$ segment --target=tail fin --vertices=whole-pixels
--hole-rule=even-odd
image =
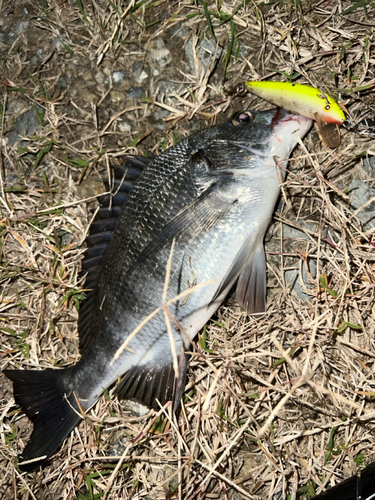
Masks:
[[[20,458],[20,462],[30,462],[25,464],[19,463],[21,470],[29,472],[39,466],[52,455],[81,419],[79,412],[75,411],[72,406],[77,406],[73,396],[65,393],[68,391],[64,387],[64,378],[67,374],[67,370],[43,370],[43,371],[25,370],[4,370],[4,374],[13,382],[15,402],[20,405],[27,416],[33,422],[33,432]],[[67,401],[70,395],[71,403]]]

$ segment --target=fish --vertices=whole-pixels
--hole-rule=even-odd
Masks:
[[[248,81],[246,84],[247,89],[252,93],[270,102],[275,105],[280,106],[292,112],[300,114],[316,121],[320,133],[326,144],[333,149],[339,146],[341,139],[339,125],[343,125],[346,120],[345,114],[339,105],[332,97],[316,88],[306,85],[287,82],[261,81]]]
[[[190,343],[223,301],[231,287],[237,282],[237,301],[249,314],[263,312],[266,307],[266,268],[263,240],[280,192],[279,182],[284,180],[288,158],[300,138],[305,136],[313,123],[310,119],[278,108],[262,112],[245,111],[237,113],[223,124],[207,128],[184,139],[154,158],[138,157],[129,158],[126,165],[115,169],[114,196],[108,195],[91,226],[82,266],[86,276],[85,288],[90,289],[80,307],[78,326],[81,359],[75,364],[61,369],[29,370],[4,370],[4,374],[12,381],[15,400],[33,424],[33,431],[20,457],[19,468],[28,472],[43,464],[59,447],[104,391],[118,381],[114,392],[120,399],[131,400],[157,411],[170,400],[176,412],[185,389]]]

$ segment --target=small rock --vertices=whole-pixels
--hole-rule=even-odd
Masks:
[[[150,409],[144,405],[138,402],[130,400],[123,400],[122,399],[121,404],[125,411],[130,411],[134,414],[139,417],[141,417],[149,413]]]
[[[17,174],[15,173],[11,173],[7,176],[6,181],[6,182],[10,184],[14,184],[19,178]]]
[[[310,301],[312,296],[304,292],[304,289],[313,290],[314,286],[310,283],[310,279],[304,264],[302,267],[302,280],[300,275],[299,268],[286,270],[284,275],[286,284],[291,290],[295,292],[298,297],[303,301]],[[313,260],[309,260],[309,270],[312,276],[314,276],[316,272],[316,262]]]
[[[159,94],[163,94],[167,97],[169,97],[173,94],[178,93],[179,90],[181,86],[180,84],[175,82],[171,82],[167,80],[160,80],[157,84],[157,89]]]
[[[148,74],[145,70],[144,68],[144,64],[140,61],[135,61],[132,66],[132,75],[133,81],[134,81],[139,84],[141,83],[148,78]]]
[[[83,73],[82,77],[85,82],[86,80],[86,82],[91,80],[92,79],[92,75],[91,71],[85,71],[87,72]]]
[[[44,61],[46,59],[47,55],[46,51],[42,48],[41,48],[37,50],[37,57],[38,57],[40,61]]]
[[[135,61],[132,65],[132,73],[134,78],[138,78],[141,73],[143,69],[143,63],[140,61]]]
[[[22,147],[26,147],[27,141],[22,141],[22,137],[29,137],[35,135],[40,129],[41,127],[34,107],[28,111],[20,115],[16,120],[16,125],[15,130],[12,131],[7,135],[9,143],[13,146],[18,142],[18,146]],[[42,116],[44,111],[42,107],[37,106],[38,113]]]
[[[67,344],[67,349],[69,354],[76,354],[77,350],[77,346],[75,342],[71,341],[68,341]],[[60,239],[60,242],[61,246],[65,246],[67,244],[63,244]],[[68,234],[70,233],[64,233],[64,235]],[[71,234],[70,236],[72,236]]]
[[[15,33],[18,35],[20,35],[29,25],[29,21],[22,21],[15,30]]]
[[[9,104],[7,107],[7,112],[13,115],[19,116],[18,115],[22,112],[20,111],[25,111],[29,106],[27,105],[23,99],[16,99],[13,101],[9,102]]]
[[[199,61],[201,65],[200,71],[203,72],[209,65],[214,56],[216,63],[219,59],[222,52],[222,48],[218,47],[217,52],[215,57],[216,49],[216,45],[212,40],[203,39],[199,46],[196,49],[196,53]],[[193,40],[191,37],[185,46],[185,53],[188,64],[191,72],[195,74],[196,70],[194,57],[193,50]]]
[[[121,121],[118,121],[117,123],[117,127],[120,132],[125,133],[130,133],[131,131],[131,126],[129,123]]]
[[[101,84],[104,83],[105,79],[105,77],[103,73],[99,71],[95,74],[95,79],[97,83]]]
[[[124,78],[125,75],[124,75],[123,71],[114,71],[113,74],[112,79],[113,77],[113,82],[116,84],[121,82]]]
[[[121,102],[125,100],[125,98],[126,98],[124,93],[120,91],[111,91],[110,93],[110,97],[113,102]]]
[[[178,23],[177,23],[170,28],[170,31],[171,35],[176,36],[181,39],[186,39],[189,34],[189,31],[182,25],[184,24],[180,22]]]
[[[366,158],[365,158],[363,162],[363,167],[366,172],[372,177],[375,178],[375,156],[370,156]]]
[[[160,110],[153,113],[152,120],[151,120],[154,127],[159,130],[164,130],[166,129],[168,125],[163,119],[169,116],[169,111],[164,109],[160,109]]]
[[[62,51],[64,48],[64,42],[58,37],[54,37],[51,43],[51,50],[53,50]]]
[[[361,223],[364,230],[367,230],[371,228],[375,227],[375,189],[370,187],[366,183],[361,180],[357,179],[353,179],[348,189],[351,200],[351,206],[354,208],[353,213],[362,206],[368,203],[367,205],[356,214],[356,216]]]
[[[142,71],[140,75],[138,80],[140,83],[144,81],[144,80],[148,78],[148,74],[144,71]]]
[[[148,52],[145,59],[151,62],[155,62],[162,68],[168,65],[172,61],[172,57],[171,53],[167,47],[166,47],[164,42],[162,38],[156,38],[149,44],[148,48]]]
[[[128,446],[132,444],[132,441],[124,430],[118,430],[113,433],[107,441],[108,443],[106,452],[107,456],[121,456],[124,452]]]
[[[142,88],[138,87],[132,87],[124,92],[127,98],[140,98],[144,95],[144,91]]]
[[[10,31],[4,36],[3,43],[6,44],[10,45],[17,39],[17,35],[15,32],[11,31]]]
[[[32,56],[30,60],[30,64],[33,65],[39,64],[39,63],[44,61],[46,59],[47,55],[47,54],[43,48],[39,48],[41,49],[38,49],[36,55]]]
[[[87,90],[83,90],[82,94],[80,96],[84,102],[88,103],[92,103],[97,101],[97,95],[94,93]]]
[[[100,178],[91,177],[89,176],[82,181],[77,187],[77,191],[82,199],[89,198],[98,195],[102,194],[105,190],[105,186],[103,182]]]
[[[58,85],[59,85],[61,89],[66,89],[68,85],[67,79],[65,75],[61,75],[58,81]]]

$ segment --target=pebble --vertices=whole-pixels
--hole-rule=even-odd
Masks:
[[[288,288],[295,292],[295,293],[302,301],[306,302],[311,300],[311,295],[304,292],[304,289],[313,290],[314,285],[310,283],[310,279],[305,266],[303,262],[302,267],[302,278],[301,280],[299,268],[286,270],[284,274],[286,284]],[[309,264],[309,269],[312,276],[315,277],[316,271],[316,261],[310,259]]]
[[[140,61],[135,61],[132,65],[132,73],[134,78],[137,79],[138,79],[143,69],[143,63]]]
[[[18,146],[23,147],[27,147],[27,141],[23,141],[22,138],[23,136],[29,137],[35,135],[39,131],[41,127],[34,108],[32,108],[26,112],[21,114],[16,120],[16,126],[14,130],[10,132],[7,136],[9,142],[13,147],[18,141]],[[43,112],[43,108],[37,106],[38,111],[41,115]]]
[[[10,102],[8,106],[7,107],[7,113],[15,115],[18,115],[28,107],[23,99],[17,99],[15,100]]]
[[[175,82],[171,82],[167,80],[160,80],[157,84],[157,89],[159,94],[163,94],[167,97],[169,97],[173,94],[177,93],[181,86],[180,84]]]
[[[142,71],[138,79],[138,80],[140,83],[148,78],[148,74],[144,71]]]
[[[366,172],[372,177],[375,179],[375,156],[369,156],[369,157],[364,159],[363,163],[363,167]]]
[[[214,57],[216,49],[216,44],[212,41],[204,38],[198,47],[196,47],[196,53],[201,65],[200,72],[202,73],[205,69],[209,65],[212,58]],[[195,74],[196,70],[193,51],[193,40],[191,37],[185,45],[185,51],[186,59],[188,63],[190,71]],[[222,48],[218,47],[217,53],[215,59],[216,63],[220,57],[222,52]]]
[[[51,50],[53,50],[62,51],[64,48],[64,42],[58,37],[56,37],[52,39],[51,46],[50,45]]]
[[[105,186],[103,182],[100,178],[96,177],[87,177],[77,186],[77,190],[79,194],[82,199],[89,198],[101,194],[105,191]]]
[[[125,98],[126,98],[124,93],[120,91],[118,91],[114,90],[110,92],[110,97],[113,102],[121,102],[125,100]]]
[[[363,181],[358,179],[353,179],[348,188],[349,195],[351,200],[352,211],[355,212],[360,207],[364,205],[371,200],[371,202],[356,214],[356,218],[360,221],[362,226],[365,231],[375,227],[375,189],[371,187]]]
[[[104,83],[105,79],[105,77],[103,73],[99,71],[95,74],[95,79],[97,83],[102,84],[100,83]]]
[[[10,45],[17,39],[17,35],[15,32],[11,31],[10,31],[5,35],[3,37],[2,43]]]
[[[146,60],[150,62],[156,62],[160,68],[167,66],[172,60],[172,55],[168,48],[165,45],[163,39],[159,37],[151,41],[148,47],[148,52],[146,56]]]
[[[84,102],[88,103],[97,102],[98,98],[96,94],[87,90],[83,90],[81,95],[80,96]]]
[[[61,89],[66,89],[68,85],[67,79],[65,75],[61,75],[58,81],[58,85],[59,85]]]
[[[20,35],[29,25],[29,21],[22,21],[15,30],[16,35]]]
[[[170,113],[169,112],[169,111],[164,109],[160,109],[160,110],[153,113],[153,114],[152,120],[154,128],[158,129],[159,130],[164,130],[168,127],[168,123],[164,121],[164,118],[168,117]]]
[[[125,76],[123,71],[114,71],[113,74],[112,79],[113,77],[113,82],[116,84],[121,82],[124,78],[124,76]]]
[[[125,133],[131,133],[131,125],[127,122],[122,121],[118,121],[117,123],[117,127],[120,132]]]
[[[87,82],[88,81],[92,80],[92,75],[91,71],[86,71],[82,76],[83,80]]]
[[[127,98],[141,98],[144,94],[145,93],[142,87],[132,87],[124,92]]]
[[[15,173],[10,173],[6,178],[6,182],[12,185],[13,184],[19,179],[18,175]]]

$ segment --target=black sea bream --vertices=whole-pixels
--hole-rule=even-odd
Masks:
[[[82,411],[88,411],[105,389],[121,378],[116,392],[121,398],[134,400],[156,409],[171,399],[176,409],[184,392],[189,344],[219,306],[237,279],[237,301],[250,313],[265,311],[266,271],[263,241],[280,190],[278,181],[284,179],[287,160],[298,139],[304,137],[311,125],[312,121],[277,108],[269,111],[240,113],[224,124],[206,129],[185,139],[150,161],[129,193],[113,230],[115,207],[110,213],[105,207],[94,222],[83,267],[88,273],[85,288],[92,288],[82,306],[78,323],[81,357],[79,362],[69,368],[38,371],[5,370],[5,375],[13,381],[15,399],[34,424],[33,432],[20,460],[30,462],[21,466],[23,470],[31,470],[50,457],[80,420]],[[171,255],[171,262],[166,301],[188,290],[193,292],[168,305],[169,316],[162,310],[151,318],[129,341],[128,337],[145,319],[163,303],[167,263]],[[179,361],[176,377],[173,367],[174,359]],[[170,334],[166,328],[169,320]]]

